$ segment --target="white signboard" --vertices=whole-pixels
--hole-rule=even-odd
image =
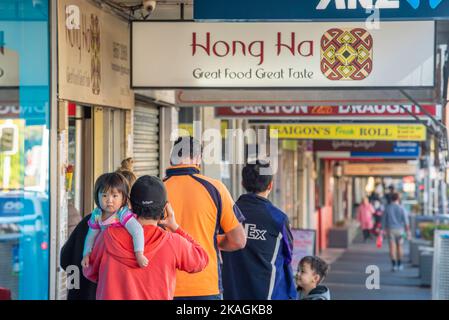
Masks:
[[[314,256],[316,249],[316,231],[309,229],[292,229],[291,232],[293,236],[293,245],[292,260],[291,264],[294,272],[296,273],[298,265],[301,259],[306,256]]]
[[[340,23],[209,23],[179,22],[132,22],[132,84],[134,88],[144,87],[161,88],[266,88],[355,87],[429,87],[434,85],[434,69],[435,27],[434,22],[382,22],[378,30],[367,29],[365,24],[356,22]]]
[[[84,0],[59,0],[58,5],[58,11],[59,23],[58,27],[59,63],[59,98],[67,100],[98,105],[131,109],[134,104],[134,94],[130,87],[130,34],[128,24],[116,17],[104,11]]]

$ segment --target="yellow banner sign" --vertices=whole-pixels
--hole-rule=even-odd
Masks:
[[[181,130],[178,132],[179,136],[194,136],[193,124],[191,123],[179,123],[177,128]],[[228,127],[229,125],[227,120],[222,120],[221,123],[221,135],[223,138],[227,138],[227,133]]]
[[[285,139],[338,140],[367,140],[390,141],[426,141],[426,127],[421,124],[401,124],[397,125],[387,124],[281,124],[277,125],[270,125],[270,136],[274,138]]]
[[[414,176],[417,171],[417,167],[415,164],[397,163],[374,163],[366,164],[354,163],[349,164],[345,164],[344,167],[343,174],[349,176]]]

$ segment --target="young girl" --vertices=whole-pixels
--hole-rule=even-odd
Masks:
[[[144,245],[144,236],[143,229],[139,222],[135,219],[133,213],[129,210],[127,205],[130,191],[129,185],[124,176],[116,172],[114,173],[108,173],[104,174],[98,178],[95,184],[94,192],[95,202],[97,206],[94,210],[88,223],[89,229],[85,241],[81,265],[84,267],[89,267],[89,257],[93,247],[96,237],[100,232],[108,227],[118,227],[122,226],[126,228],[133,238],[134,250],[137,262],[140,267],[146,267],[148,264],[148,259],[143,255]]]

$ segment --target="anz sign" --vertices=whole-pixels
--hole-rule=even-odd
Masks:
[[[359,7],[367,9],[401,9],[401,0],[320,0],[316,8],[318,10],[326,10],[333,2],[335,5],[335,9],[339,10],[356,9]],[[421,0],[406,0],[402,1],[402,5],[410,5],[413,9],[418,10],[421,4]],[[440,5],[443,0],[428,0],[431,9],[436,9]]]
[[[194,11],[194,20],[268,21],[272,20],[283,21],[364,21],[377,11],[381,20],[397,21],[406,20],[449,20],[449,0],[275,0],[195,0]]]

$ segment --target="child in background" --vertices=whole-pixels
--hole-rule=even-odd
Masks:
[[[330,300],[330,293],[328,288],[324,285],[320,285],[324,279],[327,275],[329,267],[327,263],[319,257],[313,256],[307,256],[302,258],[298,265],[297,281],[298,291],[298,300]]]
[[[107,173],[99,177],[95,184],[94,198],[97,206],[92,213],[91,217],[88,222],[89,228],[85,241],[81,265],[85,268],[89,266],[89,257],[91,252],[97,235],[103,230],[109,227],[117,227],[124,226],[133,238],[134,249],[137,262],[140,267],[146,267],[148,264],[148,259],[143,255],[144,243],[144,236],[143,229],[139,222],[135,219],[133,214],[129,210],[127,205],[130,191],[129,183],[122,174],[116,172],[114,173]]]

